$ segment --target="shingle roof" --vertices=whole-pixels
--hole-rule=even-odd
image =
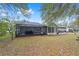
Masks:
[[[39,27],[44,26],[42,24],[34,22],[26,21],[16,21],[16,24],[22,26],[30,26],[35,27]]]

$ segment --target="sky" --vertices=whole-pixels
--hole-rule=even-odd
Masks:
[[[41,23],[42,22],[41,17],[41,13],[40,8],[42,4],[40,3],[33,3],[35,4],[32,3],[28,4],[28,5],[31,10],[32,10],[32,14],[30,19],[28,20]]]
[[[14,17],[19,18],[17,19],[16,20],[20,19],[18,20],[24,20],[24,19],[29,21],[34,22],[42,23],[41,17],[41,13],[40,8],[42,4],[40,3],[29,3],[28,6],[29,8],[28,12],[32,13],[31,14],[29,20],[27,17],[23,16],[23,15],[19,10],[17,11],[19,12],[15,13],[11,11],[14,10],[12,5],[10,3],[9,6],[4,6],[7,8],[4,8],[4,7],[0,5],[0,17],[8,16],[6,15],[6,11],[4,10],[7,10],[8,14],[11,18]],[[16,14],[17,14],[17,15],[16,16]]]

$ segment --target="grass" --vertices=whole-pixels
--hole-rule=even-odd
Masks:
[[[6,46],[9,42],[11,39],[11,37],[9,33],[6,34],[2,36],[0,36],[0,48],[2,48]]]
[[[33,36],[19,37],[9,43],[5,48],[1,48],[0,53],[0,55],[41,55],[45,56],[43,55],[48,56],[46,55],[55,56],[53,55],[57,56],[59,55],[59,56],[63,55],[61,56],[67,55],[65,56],[76,55],[76,56],[79,55],[79,41],[76,41],[76,36],[73,34],[68,34],[64,35],[52,36],[53,35],[49,36],[45,35],[46,36]]]

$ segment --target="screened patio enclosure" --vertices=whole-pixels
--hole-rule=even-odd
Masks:
[[[56,28],[54,27],[48,27],[39,23],[31,22],[19,22],[17,23],[16,24],[16,36],[29,35],[35,35],[42,34],[47,35],[48,33],[52,33],[56,32]]]
[[[67,28],[65,27],[50,27],[43,25],[39,23],[33,22],[29,22],[25,21],[27,22],[17,22],[16,25],[16,36],[29,35],[39,35],[43,34],[44,35],[53,34],[57,34],[58,32],[61,33],[67,32]]]

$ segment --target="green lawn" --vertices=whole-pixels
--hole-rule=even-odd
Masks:
[[[76,36],[73,34],[64,34],[66,35],[62,35],[54,36],[56,35],[52,36],[53,35],[49,36],[45,35],[46,36],[29,36],[16,38],[16,39],[11,41],[6,47],[2,48],[0,48],[0,55],[44,55],[42,56],[47,55],[57,55],[55,56],[62,55],[70,55],[68,56],[73,55],[79,55],[79,41],[76,41]]]

